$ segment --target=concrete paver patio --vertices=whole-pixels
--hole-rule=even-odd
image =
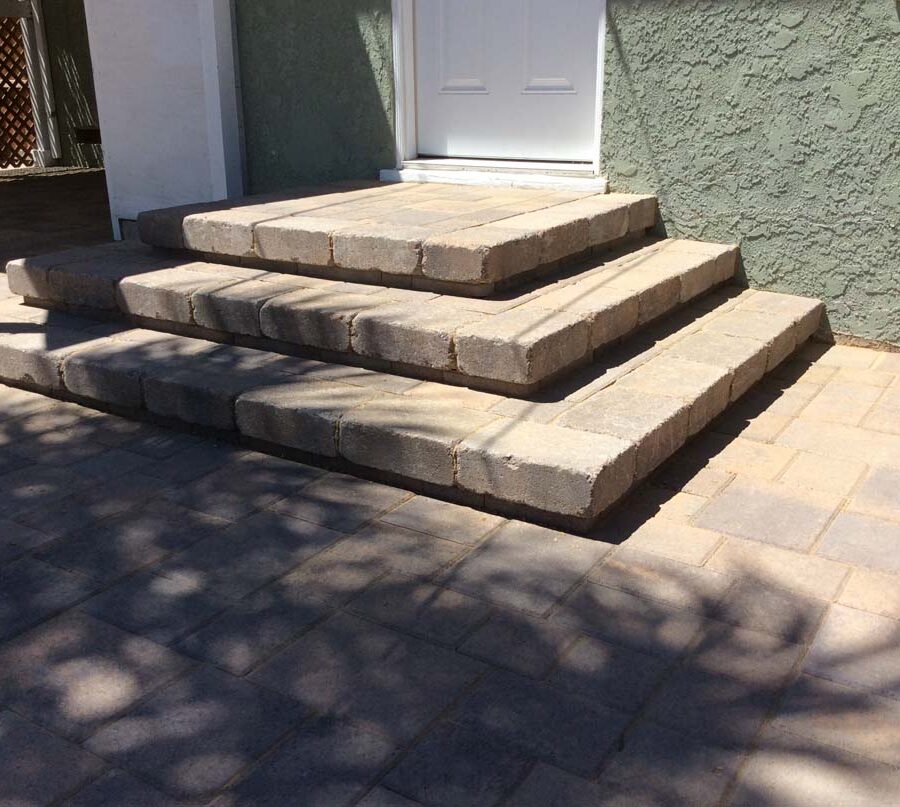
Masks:
[[[57,804],[378,805],[897,804],[900,797],[900,365],[895,354],[813,344],[682,451],[587,538],[560,533],[147,424],[132,422],[8,387],[0,394],[0,804]]]

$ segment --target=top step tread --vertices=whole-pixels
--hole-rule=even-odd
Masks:
[[[818,301],[767,292],[715,293],[637,343],[625,346],[541,400],[523,401],[435,383],[156,332],[97,325],[96,321],[71,318],[67,329],[47,324],[42,332],[13,321],[0,328],[0,379],[114,405],[135,408],[197,424],[238,431],[246,436],[396,474],[401,478],[482,495],[561,518],[590,522],[785,358],[817,329],[823,309]]]
[[[367,187],[329,186],[276,195],[168,208],[141,213],[137,221],[142,241],[151,245],[243,259],[251,258],[287,264],[418,279],[422,283],[447,283],[470,287],[491,287],[627,236],[644,232],[655,223],[656,198],[649,195],[587,193],[509,188],[486,188],[438,184],[386,183]]]

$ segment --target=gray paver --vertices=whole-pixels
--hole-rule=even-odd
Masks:
[[[578,635],[576,631],[522,614],[503,611],[495,614],[490,620],[471,635],[460,647],[461,651],[525,676],[541,679],[554,665],[558,657],[574,642]]]
[[[725,596],[715,614],[718,620],[750,629],[765,632],[793,642],[806,642],[812,637],[827,606],[825,601],[808,597],[768,585],[764,582],[745,579],[737,582]]]
[[[754,807],[760,804],[775,804],[787,807],[806,807],[812,804],[839,804],[857,807],[884,807],[900,802],[900,772],[897,768],[781,731],[774,730],[765,732],[758,747],[743,769],[731,804],[735,807]]]
[[[383,516],[381,520],[389,523],[430,534],[437,537],[472,545],[476,544],[490,531],[504,522],[504,518],[470,508],[421,496],[416,496]]]
[[[699,632],[708,623],[701,616],[692,613],[678,610],[664,604],[641,599],[620,591],[591,583],[585,583],[550,617],[552,622],[594,635],[611,643],[665,659],[680,655]]]
[[[717,805],[741,760],[741,754],[706,742],[707,738],[697,740],[648,722],[644,722],[627,735],[622,749],[611,756],[598,782],[600,790],[617,807],[643,803],[666,805],[689,804],[697,807]]]
[[[307,487],[299,495],[282,500],[272,507],[276,511],[295,518],[308,520],[334,529],[347,531],[355,529],[366,522],[410,497],[408,493],[379,484],[339,474],[329,474]]]
[[[720,675],[706,673],[690,667],[683,667],[676,671],[666,682],[647,707],[645,717],[668,728],[688,734],[703,742],[707,742],[726,747],[742,748],[748,745],[774,705],[779,689],[756,683],[750,684]]]
[[[73,797],[65,801],[66,807],[119,807],[124,804],[130,807],[175,807],[176,803],[160,792],[126,773],[117,770],[113,770],[99,778],[81,790]]]
[[[500,798],[511,789],[525,768],[526,760],[514,750],[500,743],[493,742],[482,733],[462,727],[443,724],[434,730],[385,780],[388,786],[423,803],[437,807],[452,807],[463,804],[473,807],[488,807],[497,803]]]
[[[814,677],[802,675],[788,690],[771,725],[773,729],[785,731],[829,746],[833,746],[897,767],[900,762],[900,705],[897,701]]]
[[[0,701],[33,720],[64,735],[79,738],[85,736],[111,718],[134,706],[137,701],[188,667],[189,661],[164,647],[78,612],[63,615],[18,638],[3,649],[0,667]]]
[[[333,805],[350,803],[376,778],[379,772],[391,759],[395,749],[391,742],[380,735],[332,720],[320,720],[306,726],[234,788],[234,797],[239,803],[261,805],[301,804],[310,807],[329,807]]]
[[[211,592],[205,591],[192,581],[167,578],[150,573],[142,573],[125,580],[82,604],[81,609],[94,616],[136,634],[144,636],[161,644],[168,644],[189,631],[198,624],[209,619],[224,608],[227,601]]]
[[[833,604],[815,639],[803,665],[804,672],[840,683],[874,691],[880,695],[900,699],[900,621]]]
[[[606,790],[586,779],[567,772],[545,763],[538,763],[516,791],[507,803],[511,807],[591,807],[597,804],[610,804],[614,807],[620,807]]]
[[[303,561],[341,538],[341,534],[322,526],[270,512],[260,512],[233,525],[223,532],[211,535],[163,563],[159,568],[161,574],[197,587],[204,587],[228,597],[241,597],[289,571]]]
[[[320,712],[346,717],[363,726],[380,732],[402,743],[410,740],[449,705],[481,673],[482,665],[476,661],[348,615],[338,615],[320,625],[287,647],[250,675],[252,679],[295,698]]]
[[[239,601],[211,621],[176,644],[179,651],[212,663],[235,675],[243,675],[259,662],[329,613],[327,606],[315,601],[293,599],[290,590],[275,584]]]
[[[483,545],[448,572],[444,579],[446,585],[486,600],[538,614],[544,613],[575,584],[609,549],[608,545],[521,522],[509,522],[496,531]]]
[[[100,525],[87,528],[39,550],[38,554],[49,562],[97,581],[108,582],[155,562],[201,539],[205,535],[225,526],[227,522],[163,502],[153,502],[134,511],[125,513],[105,521]]]
[[[861,510],[869,514],[900,521],[900,469],[884,468],[874,468],[868,474],[853,497],[850,504],[851,508]],[[898,421],[900,421],[900,412],[898,412]]]
[[[483,681],[472,695],[455,710],[452,720],[484,736],[514,748],[524,755],[533,756],[576,773],[587,775],[594,771],[602,758],[619,738],[628,721],[626,713],[609,709],[591,699],[582,699],[545,685],[507,673],[495,673]]]
[[[105,766],[102,760],[78,747],[43,730],[9,712],[1,712],[0,717],[0,757],[4,774],[0,779],[0,803],[14,807],[26,807],[54,802],[101,772]]]
[[[86,579],[32,558],[24,557],[0,567],[0,638],[9,638],[86,597],[97,587]]]
[[[594,703],[601,703],[625,712],[634,712],[640,708],[669,666],[662,660],[624,648],[614,646],[592,637],[584,637],[567,651],[548,680],[552,684],[579,695]]]
[[[265,751],[304,716],[302,707],[288,699],[217,671],[205,669],[190,674],[162,690],[125,717],[104,727],[89,739],[87,747],[176,797],[197,797],[212,793]]]
[[[377,582],[348,605],[351,611],[391,626],[445,643],[452,644],[462,638],[469,629],[486,617],[490,610],[489,606],[482,602],[453,591],[422,583],[415,579],[394,575],[389,575]]]
[[[785,547],[804,550],[809,548],[840,503],[838,497],[800,495],[785,486],[749,479],[739,478],[713,500],[694,520],[698,526],[746,538],[763,541]]]
[[[825,533],[816,550],[819,555],[847,563],[856,564],[892,574],[900,574],[900,555],[896,549],[900,544],[900,523],[849,512],[843,512],[838,514]]]

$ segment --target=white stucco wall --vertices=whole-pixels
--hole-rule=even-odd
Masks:
[[[112,216],[117,234],[119,219],[133,219],[143,210],[191,202],[213,200],[240,194],[242,174],[229,0],[154,0],[143,4],[133,0],[85,0],[85,6]]]

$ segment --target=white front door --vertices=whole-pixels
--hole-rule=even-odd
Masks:
[[[417,149],[420,156],[584,162],[594,161],[596,148],[598,57],[599,28],[604,0],[415,0],[414,31]]]

